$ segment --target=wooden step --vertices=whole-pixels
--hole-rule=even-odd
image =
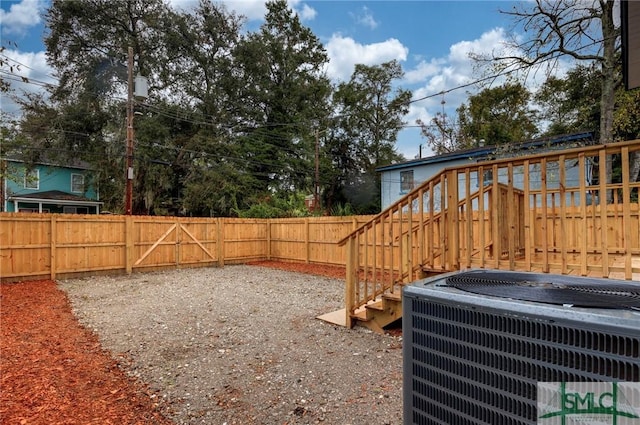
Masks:
[[[450,271],[444,268],[437,268],[439,267],[431,268],[426,266],[422,266],[421,269],[425,278],[432,277],[445,273],[449,272]]]
[[[352,317],[356,322],[356,324],[366,327],[378,333],[384,333],[384,327],[392,323],[401,318],[402,314],[402,300],[400,290],[390,293],[385,293],[376,301],[368,303],[362,308],[358,309]]]
[[[397,290],[393,292],[394,293],[388,292],[383,294],[382,297],[383,299],[393,301],[400,301],[402,300],[401,291]]]
[[[364,306],[366,310],[367,309],[375,310],[379,311],[383,311],[385,310],[385,306],[383,300],[377,300],[377,301],[370,303],[369,303]]]

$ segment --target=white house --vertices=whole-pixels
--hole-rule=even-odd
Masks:
[[[558,136],[551,138],[538,139],[514,145],[509,149],[499,148],[495,146],[485,146],[448,153],[429,157],[421,158],[377,168],[376,171],[381,172],[381,210],[384,210],[423,182],[435,175],[445,168],[468,164],[472,164],[502,157],[507,157],[516,152],[520,154],[533,154],[551,150],[558,150],[593,142],[593,135],[590,131],[568,135]],[[579,171],[568,169],[566,174],[569,180],[574,173],[576,178]],[[518,176],[514,176],[514,184],[518,186]],[[500,153],[509,151],[510,154]],[[485,181],[489,181],[488,177]]]

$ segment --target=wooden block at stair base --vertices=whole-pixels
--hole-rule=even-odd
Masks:
[[[326,322],[332,324],[341,326],[346,327],[346,311],[344,308],[339,310],[321,315],[316,317],[318,319]]]

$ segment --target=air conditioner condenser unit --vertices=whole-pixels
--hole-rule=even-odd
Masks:
[[[403,424],[500,425],[528,425],[537,423],[537,383],[542,382],[640,382],[640,283],[547,274],[482,270],[472,270],[452,273],[420,281],[403,289]]]

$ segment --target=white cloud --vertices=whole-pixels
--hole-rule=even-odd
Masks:
[[[244,16],[249,20],[262,20],[267,10],[265,4],[267,0],[222,0],[218,2],[223,4],[226,8],[228,10]],[[169,0],[169,4],[176,10],[191,11],[195,9],[198,4],[198,0]]]
[[[4,54],[10,58],[9,65],[16,66],[13,71],[18,75],[39,80],[48,83],[52,83],[56,79],[52,76],[53,70],[46,62],[46,54],[44,51],[36,52],[23,52],[15,50],[5,50]]]
[[[198,0],[168,0],[169,5],[174,9],[176,10],[185,11],[189,11],[195,9],[198,3]]]
[[[413,99],[425,99],[412,103],[405,119],[408,125],[414,125],[418,119],[428,124],[437,113],[443,111],[451,117],[455,116],[457,108],[468,99],[468,94],[476,92],[478,87],[474,85],[449,92],[443,95],[439,93],[476,81],[478,77],[475,65],[469,54],[491,53],[504,47],[506,39],[506,33],[500,27],[484,33],[476,40],[461,41],[452,45],[447,55],[442,57],[427,60],[422,58],[414,68],[407,70],[401,85],[406,88],[408,84],[413,87]],[[408,129],[403,131],[399,138],[397,148],[406,158],[413,158],[418,152],[418,146],[425,142],[417,129]],[[431,153],[427,150],[423,149],[423,155]]]
[[[357,23],[367,27],[371,29],[375,29],[378,25],[378,22],[374,19],[373,15],[370,10],[370,9],[365,6],[363,6],[361,13],[355,16],[354,17]]]
[[[466,103],[470,94],[475,94],[483,87],[475,82],[484,76],[492,74],[492,68],[479,69],[477,64],[470,57],[470,53],[482,55],[516,55],[522,53],[508,47],[506,30],[500,28],[495,28],[484,33],[478,39],[460,41],[450,46],[448,55],[438,58],[433,58],[428,61],[422,58],[414,68],[407,70],[401,85],[407,89],[407,85],[413,88],[413,99],[422,99],[411,104],[409,112],[405,117],[407,124],[413,126],[418,118],[427,124],[436,113],[444,111],[452,119],[457,115],[456,110],[462,103]],[[408,158],[412,158],[419,144],[424,142],[416,131],[405,130],[398,140],[398,150]],[[526,74],[519,75],[527,88],[534,93],[547,76],[546,71],[541,69],[536,72],[532,70]],[[563,76],[572,64],[567,58],[557,61],[553,74]],[[489,84],[494,87],[506,82],[506,75],[484,82],[484,87]],[[451,90],[461,86],[465,86],[456,90]]]
[[[357,63],[367,65],[375,65],[394,60],[403,61],[407,60],[408,50],[399,40],[393,38],[382,42],[365,45],[359,43],[349,37],[344,37],[338,34],[334,34],[325,46],[330,60],[327,71],[328,76],[334,80],[347,80],[351,75]]]
[[[267,12],[266,5],[264,0],[225,0],[223,2],[229,10],[232,10],[239,14],[246,16],[248,20],[262,20]]]
[[[299,16],[302,21],[307,21],[315,19],[317,12],[316,10],[306,4],[303,4],[301,10],[298,11]]]
[[[34,53],[32,52],[22,52],[7,49],[3,53],[8,59],[2,69],[11,74],[9,79],[5,73],[3,75],[9,83],[14,94],[20,96],[24,93],[43,93],[46,91],[42,84],[56,84],[56,79],[52,76],[53,71],[46,62],[46,55],[44,51]],[[2,108],[3,112],[14,115],[19,114],[20,107],[8,96],[2,96]]]
[[[478,86],[474,85],[448,92],[443,95],[439,93],[474,82],[478,77],[474,62],[470,57],[470,53],[479,54],[490,54],[504,48],[506,40],[506,32],[500,28],[496,28],[482,34],[478,39],[461,41],[452,45],[446,57],[432,59],[427,63],[424,59],[414,68],[406,72],[404,82],[408,84],[420,84],[413,92],[413,99],[427,98],[412,104],[410,111],[406,118],[409,124],[414,124],[417,118],[426,122],[438,112],[442,112],[443,108],[448,115],[455,115],[455,109],[468,99],[468,94],[477,91]]]
[[[11,34],[24,35],[32,27],[38,25],[41,21],[40,13],[44,8],[44,3],[40,0],[22,0],[21,2],[12,4],[7,12],[6,10],[0,9],[0,24],[3,33]]]
[[[263,20],[267,11],[266,4],[266,0],[222,0],[220,1],[228,10],[244,16],[250,21],[258,21]],[[303,21],[313,20],[317,14],[316,10],[299,0],[288,0],[288,5],[300,18]],[[179,7],[186,10],[194,8],[197,4],[197,0],[169,0],[174,7]]]
[[[405,73],[404,81],[409,84],[420,82],[424,81],[427,78],[436,74],[441,70],[441,66],[445,63],[443,59],[434,59],[429,62],[423,60],[413,69],[406,72]]]

